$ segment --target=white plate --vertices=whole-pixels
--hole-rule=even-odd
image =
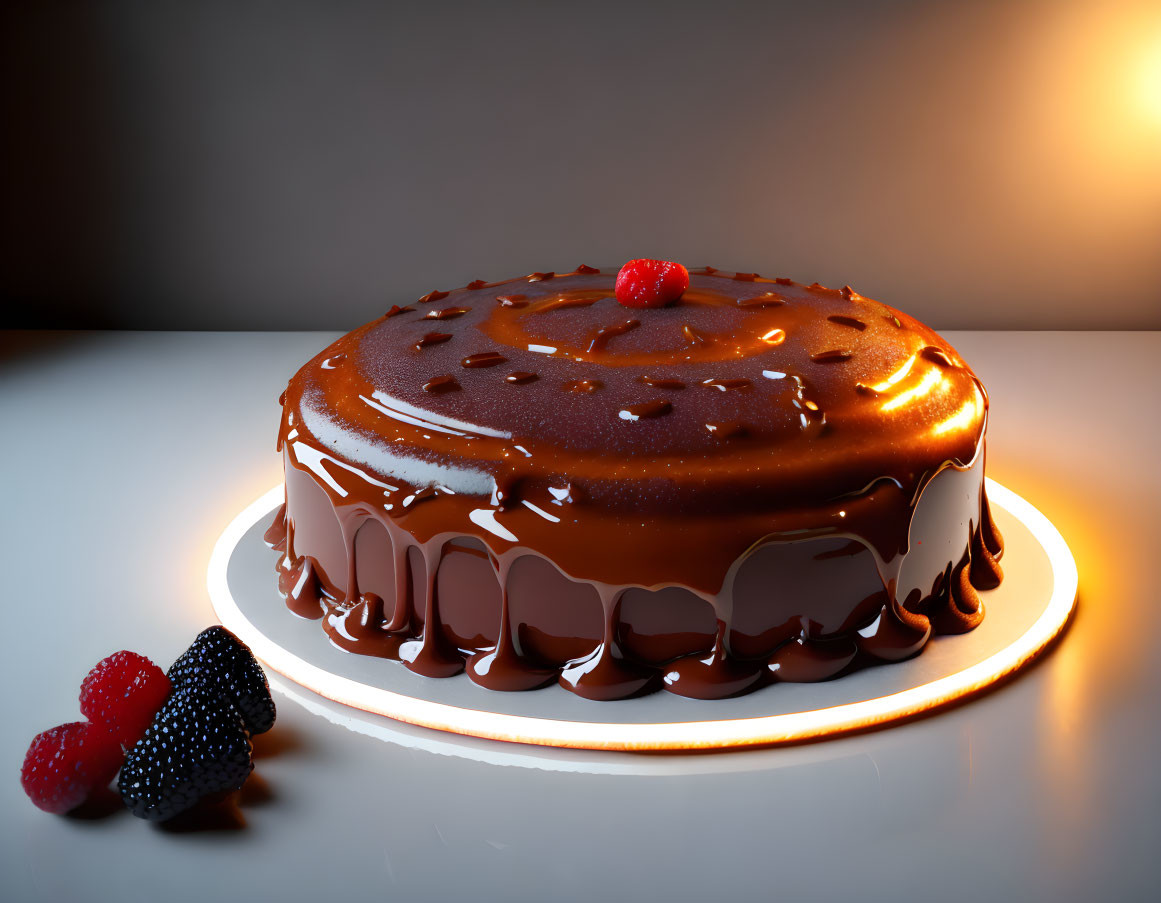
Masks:
[[[284,495],[281,485],[270,490],[237,515],[218,539],[209,565],[208,584],[212,604],[221,622],[241,637],[270,668],[324,698],[359,711],[325,711],[331,704],[286,688],[299,701],[335,720],[368,720],[380,715],[424,727],[490,739],[551,746],[619,750],[711,749],[801,741],[887,724],[939,708],[985,688],[1031,662],[1067,624],[1075,604],[1078,579],[1075,561],[1059,532],[1037,509],[1009,490],[988,479],[987,489],[996,521],[1005,539],[1004,580],[999,588],[982,594],[988,614],[980,626],[966,635],[934,637],[921,654],[909,661],[866,668],[833,681],[811,684],[775,683],[745,696],[724,700],[695,700],[664,693],[613,702],[587,701],[555,685],[531,692],[501,693],[480,688],[464,676],[433,680],[412,673],[398,662],[347,653],[332,645],[317,622],[300,619],[289,612],[275,586],[275,556],[261,539]]]

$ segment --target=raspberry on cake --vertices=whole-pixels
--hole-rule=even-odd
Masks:
[[[615,297],[623,306],[645,308],[663,307],[678,301],[689,286],[689,274],[685,267],[678,263],[651,259],[635,259],[625,264],[618,273],[615,283]]]
[[[554,681],[589,699],[617,699],[658,689],[705,699],[741,694],[773,681],[821,681],[862,665],[899,660],[919,652],[933,633],[968,631],[984,616],[978,591],[999,584],[1001,544],[983,491],[987,393],[955,349],[918,321],[854,291],[655,261],[633,261],[619,274],[586,267],[431,293],[343,336],[301,368],[286,387],[278,446],[285,459],[286,499],[266,537],[280,552],[279,585],[294,613],[321,620],[332,641],[346,650],[393,659],[430,678],[466,672],[474,682],[496,690],[532,689]]]

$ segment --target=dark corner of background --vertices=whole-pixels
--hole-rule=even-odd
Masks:
[[[856,2],[587,3],[261,4],[117,1],[97,4],[9,2],[0,9],[0,327],[90,329],[343,329],[370,319],[391,303],[478,279],[653,256],[853,287],[942,328],[1161,329],[1161,117],[1138,108],[1131,66],[1161,24],[1156,4]]]

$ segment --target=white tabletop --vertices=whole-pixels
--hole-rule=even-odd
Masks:
[[[1161,508],[1161,333],[947,333],[990,390],[988,473],[1035,504],[1058,526],[1076,554],[1081,580],[1079,614],[1057,648],[1017,679],[962,706],[890,729],[796,747],[691,756],[543,752],[388,725],[375,737],[345,729],[281,694],[276,729],[256,741],[256,770],[242,796],[239,819],[179,833],[141,822],[122,811],[87,820],[46,816],[25,800],[16,777],[29,739],[43,728],[78,718],[76,689],[90,665],[116,649],[134,648],[166,666],[213,617],[204,588],[212,542],[234,513],[279,479],[276,399],[290,373],[330,339],[322,333],[110,333],[0,333],[0,535],[9,626],[0,636],[0,764],[0,900],[85,900],[338,899],[619,900],[796,899],[1083,900],[1152,898],[1161,879],[1161,654],[1161,608],[1151,570],[1158,556],[1156,514]]]

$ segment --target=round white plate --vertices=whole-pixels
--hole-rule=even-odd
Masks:
[[[275,585],[276,556],[261,539],[283,497],[282,486],[269,490],[235,517],[215,544],[208,571],[209,596],[221,623],[239,635],[272,670],[321,696],[364,713],[464,735],[547,746],[640,751],[729,748],[800,741],[882,725],[933,710],[985,688],[1031,662],[1067,624],[1075,604],[1078,578],[1074,559],[1059,532],[1037,509],[1008,489],[988,479],[987,489],[996,521],[1005,539],[1004,580],[1000,587],[983,594],[987,615],[980,626],[965,635],[934,637],[921,654],[909,661],[866,668],[833,681],[811,684],[776,683],[736,699],[702,701],[660,692],[635,699],[607,702],[587,701],[555,685],[531,692],[501,693],[480,688],[463,675],[440,680],[420,677],[394,661],[347,653],[330,644],[318,622],[296,618],[287,608]],[[309,704],[300,692],[285,686],[288,693]]]

